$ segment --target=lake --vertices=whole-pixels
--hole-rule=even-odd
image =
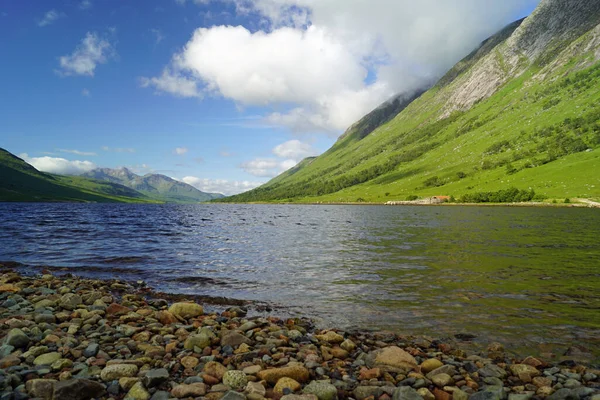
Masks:
[[[600,357],[600,211],[593,209],[572,208],[360,206],[262,205],[130,205],[108,204],[37,204],[1,203],[0,208],[0,261],[18,261],[30,267],[48,266],[63,267],[82,276],[146,281],[152,287],[166,292],[218,296],[269,303],[275,314],[311,317],[320,325],[354,329],[389,329],[398,332],[444,338],[459,334],[475,335],[475,346],[497,341],[520,354],[562,353],[574,344]]]

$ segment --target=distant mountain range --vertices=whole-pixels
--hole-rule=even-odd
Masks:
[[[196,203],[222,197],[224,195],[204,193],[191,186],[162,175],[148,175],[141,177],[124,168],[116,170],[104,169],[91,171],[88,175],[96,171],[98,179],[93,177],[73,176],[63,176],[41,172],[23,160],[0,147],[0,201],[20,201],[27,202],[32,201],[101,202],[154,203],[168,202],[187,203]],[[121,180],[127,184],[120,184]]]
[[[516,21],[485,41],[450,70],[436,84],[415,93],[396,96],[352,125],[328,151],[315,158],[309,158],[258,188],[221,200],[229,202],[384,202],[415,197],[453,195],[458,199],[480,193],[516,188],[534,189],[540,198],[564,199],[568,197],[600,199],[600,25],[600,0],[543,0],[529,17]]]
[[[147,174],[143,176],[137,175],[128,169],[123,167],[118,169],[100,168],[92,170],[81,175],[81,177],[123,185],[145,195],[150,198],[157,200],[168,202],[190,203],[203,202],[218,198],[225,197],[221,194],[217,193],[206,193],[199,190],[188,184],[173,179],[167,176],[159,174]]]

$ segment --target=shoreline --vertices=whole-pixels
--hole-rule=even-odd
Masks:
[[[328,400],[351,398],[359,400],[468,400],[588,399],[600,400],[600,370],[579,364],[576,356],[554,364],[532,357],[515,359],[498,344],[490,344],[484,354],[469,354],[451,343],[432,338],[405,336],[390,332],[348,332],[336,329],[320,330],[309,320],[297,318],[282,319],[272,316],[247,316],[243,305],[229,307],[225,311],[206,313],[201,304],[182,302],[195,297],[156,292],[140,283],[136,285],[118,280],[85,279],[70,275],[56,276],[46,273],[33,277],[24,276],[5,266],[0,277],[0,328],[2,344],[0,348],[0,398],[85,399],[135,399],[206,398],[212,400],[261,400],[265,398],[289,400]]]

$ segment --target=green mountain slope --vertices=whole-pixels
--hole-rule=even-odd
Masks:
[[[0,148],[0,201],[63,201],[86,202],[149,202],[146,197],[140,193],[118,184],[88,180],[82,178],[68,177],[44,173],[39,171],[24,161],[5,150]]]
[[[495,191],[512,187],[534,189],[536,193],[554,198],[576,197],[600,198],[600,0],[543,0],[530,17],[512,24],[488,40],[454,67],[434,86],[409,104],[399,108],[396,115],[383,118],[372,112],[352,127],[324,154],[301,164],[257,189],[221,200],[233,202],[269,201],[291,201],[304,202],[325,201],[338,202],[403,200],[408,196],[453,195],[457,197],[482,191]],[[367,134],[356,133],[357,126],[369,126]]]
[[[223,194],[211,193],[205,193],[185,183],[177,181],[164,175],[156,174],[149,174],[142,176],[137,175],[126,168],[115,169],[105,168],[98,168],[81,175],[81,177],[102,181],[116,183],[125,186],[143,194],[150,198],[165,202],[188,203],[194,203],[203,202],[223,197]]]

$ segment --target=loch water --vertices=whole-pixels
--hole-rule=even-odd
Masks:
[[[193,205],[60,204],[1,203],[0,208],[0,261],[22,262],[24,271],[39,272],[44,266],[88,277],[143,280],[155,289],[168,292],[243,299],[268,304],[274,314],[308,317],[324,327],[373,330],[386,329],[401,333],[443,338],[463,334],[475,336],[473,342],[482,346],[495,340],[522,354],[562,353],[571,347],[600,356],[600,210],[580,208],[489,207],[440,206],[248,205],[213,204]]]

